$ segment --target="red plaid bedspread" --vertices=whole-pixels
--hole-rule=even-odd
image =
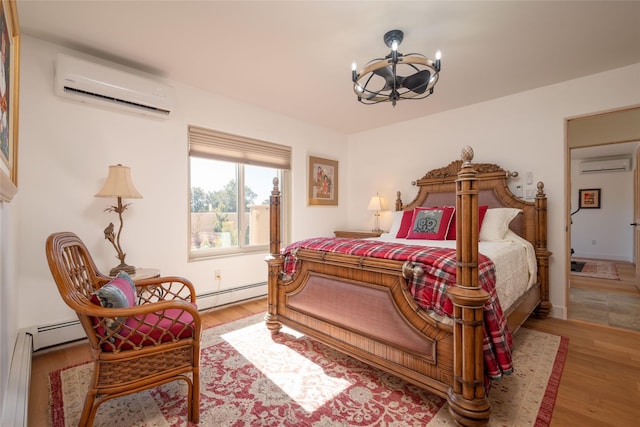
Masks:
[[[453,305],[446,294],[447,287],[456,285],[456,251],[451,249],[366,240],[339,238],[326,238],[322,237],[304,240],[291,244],[282,251],[285,257],[284,272],[292,274],[296,271],[297,262],[292,255],[293,251],[298,248],[368,257],[415,262],[421,264],[425,273],[421,278],[410,280],[410,290],[419,306],[445,316],[452,317]],[[513,369],[511,357],[512,339],[495,290],[495,265],[487,256],[479,255],[479,280],[481,287],[491,295],[484,307],[484,339],[483,343],[485,367],[485,374],[492,379],[499,379],[504,374],[510,374]]]

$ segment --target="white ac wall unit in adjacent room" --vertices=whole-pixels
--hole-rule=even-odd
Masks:
[[[58,54],[55,65],[55,93],[60,96],[80,101],[137,113],[153,117],[168,118],[172,113],[175,107],[175,93],[172,87],[148,78],[139,75],[64,54]]]
[[[606,172],[629,171],[631,167],[631,159],[626,157],[624,158],[604,158],[586,159],[581,162],[579,167],[580,173],[599,173]]]

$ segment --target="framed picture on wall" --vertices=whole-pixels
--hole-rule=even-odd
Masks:
[[[579,189],[579,205],[580,209],[601,208],[601,189]]]
[[[308,168],[309,172],[308,181],[308,205],[329,205],[338,206],[338,161],[309,156]]]
[[[18,99],[19,77],[19,38],[18,21],[15,0],[0,0],[0,57],[1,61],[0,72],[0,156],[8,168],[10,178],[14,185],[17,185],[17,156],[18,134],[18,112],[19,108]]]

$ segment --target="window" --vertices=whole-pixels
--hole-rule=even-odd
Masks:
[[[190,194],[190,214],[189,229],[190,241],[189,258],[193,259],[241,253],[268,251],[269,241],[269,203],[274,177],[279,177],[282,197],[281,205],[285,206],[285,190],[289,176],[291,149],[285,146],[196,127],[189,126]]]

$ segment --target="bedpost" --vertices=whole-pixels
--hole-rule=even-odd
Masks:
[[[403,209],[403,203],[401,197],[401,192],[399,191],[397,191],[395,205],[395,211],[399,211]]]
[[[471,426],[485,425],[488,421],[491,411],[484,385],[483,332],[483,306],[490,296],[479,286],[478,257],[478,186],[477,173],[472,166],[473,152],[472,148],[467,146],[462,151],[463,163],[456,181],[456,214],[457,286],[448,289],[447,294],[454,305],[453,315],[454,319],[453,337],[454,343],[453,382],[448,392],[449,412],[460,425]]]
[[[273,178],[273,187],[270,198],[270,239],[269,254],[265,259],[268,265],[268,311],[265,317],[266,324],[272,335],[278,334],[282,326],[278,319],[277,313],[278,301],[278,294],[277,290],[279,278],[284,264],[284,259],[281,253],[280,241],[281,235],[280,221],[281,217],[280,210],[281,205],[280,200],[279,182],[278,178]]]
[[[538,267],[538,282],[540,283],[541,301],[535,311],[536,316],[540,318],[546,318],[552,309],[552,305],[549,300],[549,258],[551,254],[547,248],[547,199],[544,190],[544,184],[541,182],[537,182],[537,192],[535,200],[535,219],[536,225],[535,250]]]

